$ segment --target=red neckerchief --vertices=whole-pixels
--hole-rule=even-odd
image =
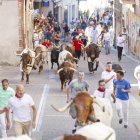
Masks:
[[[24,96],[21,97],[16,94],[14,95],[19,99],[20,99]]]
[[[108,70],[106,69],[107,72],[111,72],[113,70]]]
[[[102,89],[98,88],[97,90],[101,92],[105,92],[105,89]]]

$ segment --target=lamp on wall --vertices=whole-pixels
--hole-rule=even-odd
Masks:
[[[2,0],[0,0],[0,7],[2,4]]]

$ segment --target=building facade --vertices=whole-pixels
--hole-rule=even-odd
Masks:
[[[0,64],[11,64],[13,65],[17,63],[17,59],[15,55],[14,56],[14,51],[16,51],[19,46],[20,45],[18,44],[23,42],[19,41],[21,37],[21,41],[22,40],[22,36],[18,36],[20,35],[18,34],[23,31],[21,31],[19,32],[19,27],[20,29],[21,24],[19,25],[19,7],[23,6],[21,5],[19,5],[18,0],[16,1],[2,1],[0,7],[0,15],[1,19],[0,26],[0,50],[1,48],[0,55]],[[9,10],[6,10],[7,9]]]
[[[127,0],[121,0],[122,6],[123,4],[123,9],[122,13],[124,22],[124,25],[122,26],[126,27],[126,28],[128,32],[128,48],[129,52],[133,54],[137,57],[140,58],[140,0],[131,0],[125,1]]]
[[[33,47],[32,43],[33,21],[33,11],[34,13],[33,6],[33,1],[31,0],[13,0],[9,1],[2,1],[0,5],[0,18],[1,16],[0,28],[1,32],[0,33],[0,49],[1,47],[0,56],[0,64],[3,64],[16,65],[19,63],[20,59],[20,57],[17,57],[15,53],[21,51],[26,47],[31,48]],[[9,10],[4,10],[7,9]]]
[[[62,0],[61,5],[60,4],[61,10],[58,12],[60,12],[59,17],[60,15],[60,21],[64,21],[63,20],[67,23],[70,24],[73,18],[74,19],[78,18],[78,10],[79,12],[78,8],[79,10],[78,5],[78,1],[76,0]]]

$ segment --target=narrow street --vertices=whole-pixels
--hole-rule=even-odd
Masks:
[[[74,122],[67,111],[64,113],[59,113],[55,111],[51,108],[51,104],[53,104],[59,107],[61,107],[66,104],[66,95],[65,91],[61,92],[60,87],[60,83],[59,76],[56,72],[57,68],[55,64],[54,70],[51,70],[50,64],[49,63],[41,74],[38,74],[37,71],[32,71],[30,78],[30,84],[28,85],[25,84],[26,92],[32,96],[38,109],[39,109],[39,113],[37,121],[37,126],[33,134],[38,140],[51,140],[56,137],[60,136],[64,134],[70,134],[74,124]],[[127,129],[124,129],[123,125],[118,124],[118,119],[116,113],[115,105],[113,103],[114,116],[112,126],[115,129],[117,137],[117,140],[138,140],[138,134],[135,127],[134,128],[134,123],[138,125],[140,128],[140,123],[139,119],[140,115],[140,98],[137,94],[137,82],[134,78],[133,73],[135,67],[138,63],[135,61],[125,56],[124,56],[122,60],[119,64],[123,67],[124,70],[126,70],[125,79],[127,79],[132,85],[132,92],[130,95],[130,108],[129,121],[129,125]],[[90,74],[88,71],[87,62],[82,59],[84,58],[81,58],[78,70],[83,70],[85,73],[85,79],[89,82],[90,88],[90,94],[93,94],[94,91],[97,87],[97,83],[100,78],[101,74],[101,73],[105,67],[106,62],[111,60],[112,62],[117,63],[118,63],[116,51],[112,50],[110,55],[105,55],[105,52],[103,47],[100,57],[100,65],[98,69],[94,74]],[[1,67],[1,79],[5,78],[5,74],[10,81],[12,87],[15,87],[15,83],[21,82],[20,81],[20,72],[18,67],[10,67],[6,66],[8,67]],[[9,134],[9,135],[13,135],[15,131],[11,130],[10,129]],[[73,77],[76,77],[76,73],[75,76]]]
[[[66,105],[66,87],[62,92],[59,75],[57,72],[58,67],[64,77],[63,78],[69,79],[69,75],[73,69],[73,64],[68,64],[60,65],[61,62],[74,60],[75,58],[79,60],[80,64],[75,64],[76,73],[75,71],[73,79],[77,78],[78,72],[82,70],[85,74],[85,79],[89,84],[89,93],[91,96],[98,87],[97,94],[103,93],[102,97],[107,98],[108,89],[112,90],[112,82],[115,75],[112,71],[111,63],[107,64],[108,68],[106,68],[106,63],[111,62],[115,64],[118,64],[126,71],[124,79],[128,81],[123,80],[123,73],[117,74],[117,81],[116,90],[112,91],[115,97],[115,91],[120,104],[120,108],[116,110],[116,103],[112,103],[113,111],[113,119],[111,128],[115,129],[116,137],[110,140],[140,140],[140,91],[138,91],[138,82],[140,82],[140,68],[135,73],[135,79],[134,76],[134,70],[136,66],[140,66],[140,0],[97,0],[96,2],[92,0],[0,0],[0,15],[1,19],[0,28],[0,81],[7,79],[2,82],[2,89],[0,89],[0,140],[7,140],[7,135],[9,137],[14,136],[16,140],[21,140],[22,135],[27,134],[33,140],[52,140],[65,134],[72,134],[72,130],[76,121],[70,117],[69,109],[63,113],[57,112],[53,109],[51,105],[60,108]],[[126,115],[129,101],[127,91],[129,94],[130,99],[129,114],[129,122],[127,127],[127,121],[124,121],[120,111],[120,122],[116,112],[120,110],[123,103],[124,114]],[[91,105],[81,106],[82,103],[77,103],[79,110],[84,110],[88,115],[88,119],[93,121],[93,117],[90,116],[93,111]],[[88,69],[88,63],[93,64],[99,59],[99,65],[98,70],[91,74]],[[15,116],[11,119],[13,124],[9,130],[10,122],[5,121],[5,114],[10,110]],[[84,88],[80,79],[82,76],[77,80],[79,80],[74,87],[75,92],[82,91]],[[8,80],[10,87],[17,90],[13,102],[10,99],[13,92],[8,87]],[[106,69],[106,71],[104,80],[102,85],[97,83],[101,78],[101,73]],[[21,80],[22,76],[21,71],[28,77],[29,75],[29,84],[26,84],[26,77],[23,82]],[[79,59],[80,56],[83,49],[88,57],[88,61],[82,57]],[[112,112],[106,111],[107,116],[106,119],[110,118]],[[15,132],[14,128],[17,124],[21,127]],[[107,133],[99,125],[99,129],[107,135]],[[85,114],[79,114],[77,110],[77,116],[85,116]],[[130,94],[130,87],[127,82],[130,82],[132,91]],[[33,100],[27,95],[24,95],[25,92],[31,96]],[[99,132],[98,134],[99,139],[96,137],[95,139],[101,140]],[[51,63],[54,62],[54,67],[52,70]],[[97,47],[101,47],[100,58],[99,55],[100,51]],[[84,101],[89,103],[84,96]],[[84,138],[89,140],[89,135]],[[63,72],[67,69],[67,75]],[[95,71],[91,67],[91,72]],[[6,126],[8,130],[6,135]],[[74,138],[70,138],[70,140],[75,140]],[[30,131],[31,127],[35,128]],[[35,70],[38,66],[39,70]],[[9,100],[13,103],[9,104]],[[82,119],[80,123],[84,122]],[[90,135],[89,131],[86,132]],[[95,113],[98,112],[98,108]]]

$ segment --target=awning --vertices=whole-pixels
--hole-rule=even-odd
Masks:
[[[136,1],[134,0],[120,0],[121,3],[126,4],[136,4]]]

